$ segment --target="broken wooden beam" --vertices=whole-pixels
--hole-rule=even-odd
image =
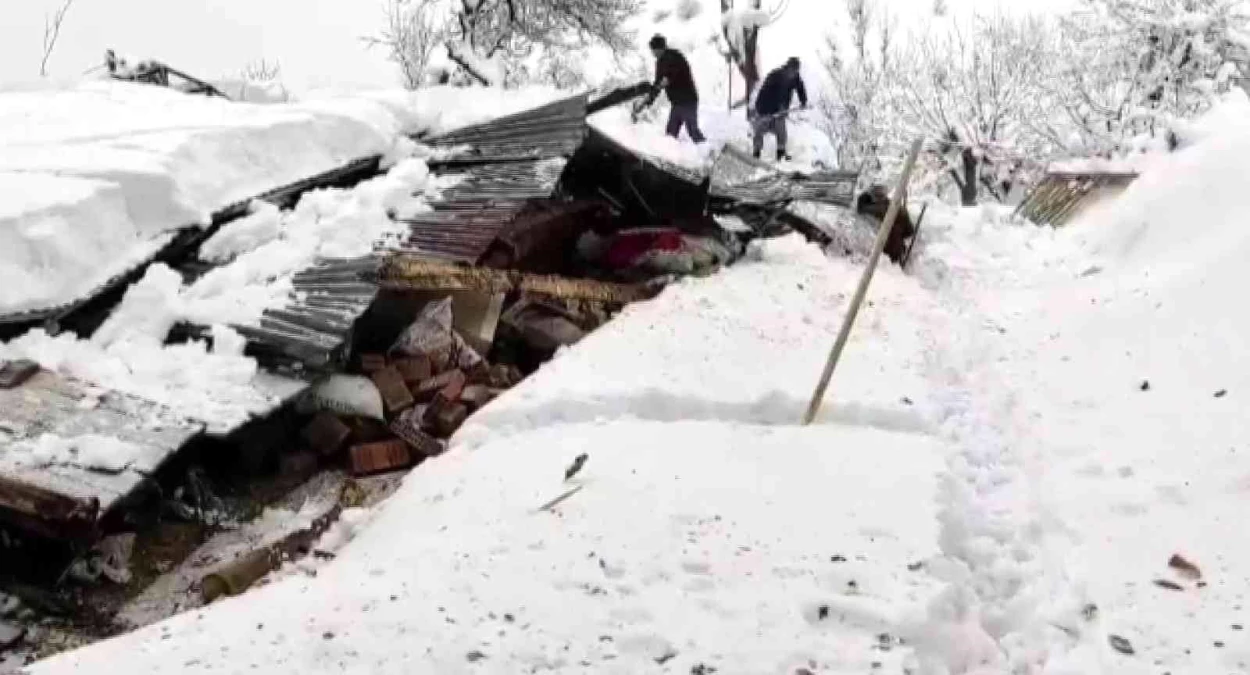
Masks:
[[[48,537],[70,539],[88,539],[94,534],[99,514],[99,502],[96,498],[78,499],[51,491],[26,483],[0,476],[0,520],[6,520],[17,526]]]
[[[658,294],[662,287],[654,284],[626,284],[564,277],[556,275],[540,275],[517,271],[460,266],[408,256],[394,256],[382,267],[380,283],[381,289],[397,292],[456,290],[469,290],[487,293],[505,293],[515,290],[562,299],[592,300],[606,303],[623,304],[649,299]]]

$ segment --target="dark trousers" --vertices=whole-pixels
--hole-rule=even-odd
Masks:
[[[779,160],[786,157],[786,149],[788,141],[788,130],[785,116],[759,117],[753,124],[754,130],[753,147],[754,157],[759,158],[762,152],[766,134],[772,133],[777,137],[777,156]]]
[[[667,135],[677,139],[683,126],[692,140],[696,143],[701,143],[706,140],[699,127],[698,120],[698,103],[693,104],[679,105],[672,106],[666,130]]]

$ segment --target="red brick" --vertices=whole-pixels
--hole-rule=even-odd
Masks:
[[[433,373],[432,366],[429,358],[425,356],[418,356],[396,360],[393,365],[398,370],[409,387],[416,386],[432,377]]]
[[[441,396],[431,405],[426,414],[426,419],[438,436],[447,438],[454,434],[466,420],[469,415],[468,407],[463,404],[452,401],[442,400]]]
[[[500,390],[494,389],[488,386],[480,384],[466,386],[460,395],[460,401],[468,405],[471,410],[476,410],[483,407],[499,395]]]
[[[398,439],[391,440],[353,446],[350,451],[351,469],[354,476],[362,476],[404,469],[410,466],[413,462],[408,443]]]
[[[388,415],[395,415],[412,406],[415,401],[399,370],[394,367],[389,367],[373,373],[372,379],[382,397]]]
[[[432,400],[435,396],[442,395],[447,401],[454,401],[458,399],[467,381],[465,374],[458,370],[452,370],[425,381],[420,385],[415,393],[417,399],[423,402]]]
[[[302,436],[307,445],[316,452],[324,456],[332,456],[340,451],[351,434],[351,428],[332,413],[322,412],[315,416],[303,431]]]
[[[361,354],[360,359],[362,373],[371,374],[387,367],[387,361],[385,355],[381,354],[372,353],[370,354]]]

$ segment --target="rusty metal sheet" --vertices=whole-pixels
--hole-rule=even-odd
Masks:
[[[1016,214],[1040,225],[1062,226],[1068,223],[1084,208],[1098,200],[1120,194],[1138,177],[1136,173],[1100,172],[1049,172],[1039,182],[1017,208]]]

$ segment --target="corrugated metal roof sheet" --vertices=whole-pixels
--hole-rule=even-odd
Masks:
[[[555,102],[539,108],[504,117],[485,123],[464,128],[422,141],[429,146],[444,148],[464,148],[447,157],[430,160],[433,165],[450,165],[468,163],[508,162],[570,156],[583,143],[586,133],[586,120],[588,95],[584,94]]]
[[[407,241],[400,247],[401,251],[430,259],[473,264],[477,262],[495,240],[517,216],[530,200],[550,198],[555,190],[567,161],[559,156],[533,161],[522,161],[476,166],[462,173],[462,180],[444,192],[434,204],[434,211],[406,220],[412,231]]]
[[[1138,176],[1133,173],[1098,173],[1052,172],[1047,174],[1030,192],[1016,210],[1016,214],[1042,225],[1061,226],[1068,222],[1093,201],[1118,194],[1127,188]]]
[[[377,256],[357,259],[329,259],[320,261],[311,268],[295,275],[293,300],[284,308],[265,311],[259,326],[235,326],[237,330],[248,339],[250,351],[272,366],[291,366],[298,363],[298,370],[314,371],[333,366],[347,351],[354,324],[371,306],[378,292],[377,281],[382,261]]]
[[[756,205],[771,204],[788,201],[808,201],[848,207],[853,203],[859,174],[853,172],[822,172],[804,176],[784,174],[727,144],[713,166],[710,195]]]

